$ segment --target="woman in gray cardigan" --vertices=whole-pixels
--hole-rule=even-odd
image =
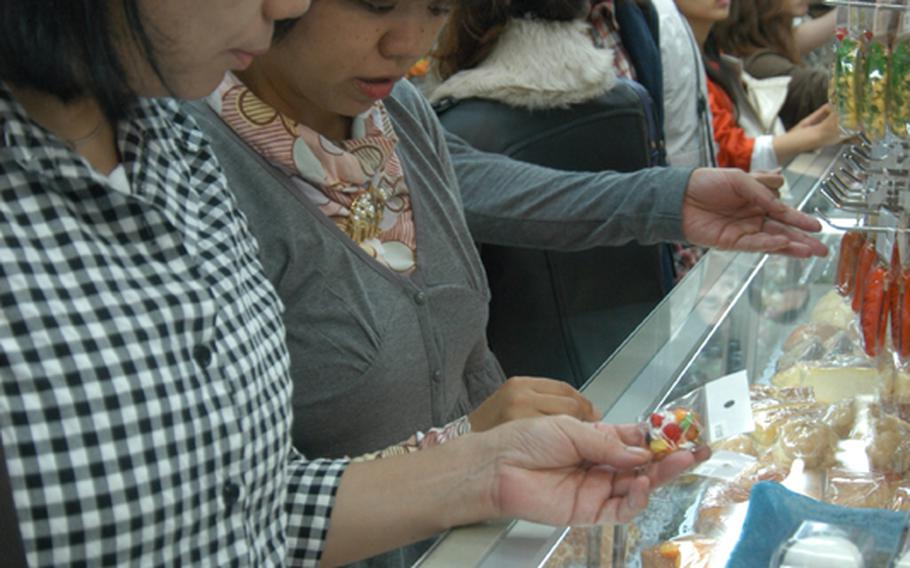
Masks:
[[[304,18],[284,25],[279,42],[241,74],[228,76],[205,108],[198,104],[194,112],[219,153],[235,194],[259,240],[265,269],[284,300],[295,387],[295,443],[309,455],[359,455],[405,439],[415,431],[438,427],[469,413],[477,430],[521,414],[571,413],[592,420],[597,413],[576,393],[552,381],[519,381],[492,405],[480,405],[503,384],[503,376],[485,341],[487,286],[465,219],[461,197],[465,196],[472,231],[484,233],[486,241],[507,244],[538,241],[565,248],[629,241],[689,240],[703,244],[747,250],[773,250],[800,256],[825,253],[823,246],[797,229],[818,229],[817,222],[784,206],[751,178],[730,171],[658,169],[634,174],[576,174],[546,170],[475,152],[445,134],[425,100],[407,82],[397,82],[412,63],[430,47],[444,19],[447,3],[408,0],[380,9],[361,2],[318,1]]]

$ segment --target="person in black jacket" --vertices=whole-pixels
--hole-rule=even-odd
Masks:
[[[634,170],[664,163],[661,121],[662,82],[655,11],[649,2],[618,0],[523,0],[455,10],[437,48],[434,72],[444,80],[430,93],[445,127],[481,150],[503,154],[522,161],[570,171]],[[481,251],[493,294],[488,332],[491,345],[507,372],[557,377],[580,387],[652,310],[672,283],[670,252],[664,245],[603,247],[567,253],[486,244]]]

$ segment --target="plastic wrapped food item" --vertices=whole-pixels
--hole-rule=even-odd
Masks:
[[[830,325],[839,329],[846,329],[853,320],[853,314],[849,300],[839,295],[837,291],[831,290],[818,301],[811,311],[810,316],[810,322],[818,324]]]
[[[899,323],[899,338],[893,340],[897,347],[898,354],[901,362],[904,363],[910,362],[910,269],[904,269],[899,278],[899,287],[900,293],[898,301]]]
[[[859,131],[861,127],[860,91],[861,65],[861,43],[858,39],[847,36],[846,30],[838,30],[838,41],[836,46],[832,87],[832,102],[837,110],[841,127],[847,134],[853,134]]]
[[[861,249],[857,265],[856,280],[853,292],[852,309],[854,313],[859,313],[864,296],[866,286],[868,282],[868,276],[874,268],[877,258],[877,254],[874,240],[868,239]]]
[[[777,406],[796,404],[815,403],[816,401],[812,389],[800,387],[781,388],[769,385],[750,385],[750,391],[751,401],[753,412]]]
[[[889,106],[889,127],[892,133],[901,138],[906,139],[910,138],[908,130],[910,126],[910,36],[903,36],[896,41],[892,47],[889,70],[888,88]]]
[[[871,366],[854,366],[822,365],[818,366],[799,363],[787,370],[773,376],[771,380],[772,384],[779,387],[812,387],[818,402],[832,403],[862,395],[872,395],[890,398],[893,377],[891,371],[881,371]]]
[[[712,452],[724,451],[728,451],[751,456],[758,456],[758,451],[755,446],[752,436],[748,434],[741,434],[720,441],[711,445]]]
[[[705,445],[702,435],[703,428],[700,414],[691,408],[677,406],[673,408],[658,410],[650,415],[646,440],[657,461],[678,450],[692,450]]]
[[[728,520],[734,517],[739,513],[744,515],[753,485],[761,481],[769,481],[782,482],[787,476],[788,470],[768,461],[759,461],[732,481],[714,483],[707,488],[699,501],[695,524],[695,530],[700,534],[721,537],[728,529]]]
[[[824,405],[813,402],[811,403],[794,403],[760,409],[753,409],[753,416],[755,428],[752,434],[753,439],[759,450],[766,449],[773,445],[778,439],[780,428],[791,421],[807,416],[817,419],[821,418],[825,409]]]
[[[817,337],[808,337],[799,344],[784,353],[777,362],[776,370],[779,372],[784,371],[789,368],[798,363],[810,362],[822,360],[825,356],[827,352],[821,339]]]
[[[781,466],[789,467],[795,459],[802,459],[807,469],[813,469],[829,467],[835,463],[835,456],[838,437],[830,426],[809,417],[801,417],[788,421],[780,426],[777,440],[771,450],[774,461]]]
[[[829,568],[833,567],[846,568],[865,568],[864,556],[858,545],[845,535],[835,534],[812,534],[810,535],[797,536],[785,542],[775,561],[771,563],[772,568]]]
[[[794,329],[783,343],[782,348],[785,353],[796,347],[804,341],[815,338],[823,342],[840,331],[838,327],[829,324],[821,323],[806,323],[798,326]]]
[[[863,63],[864,79],[861,84],[862,103],[858,105],[864,132],[871,142],[876,142],[883,140],[886,133],[887,99],[888,53],[887,46],[881,38],[874,38],[866,44],[863,54]]]
[[[690,535],[663,542],[643,551],[641,555],[641,568],[706,568],[710,565],[712,553],[716,545],[716,540],[699,535]]]
[[[821,420],[831,428],[840,439],[847,438],[852,430],[856,417],[856,399],[845,399],[830,405],[824,413]]]
[[[889,294],[890,290],[889,269],[882,265],[876,265],[869,271],[863,291],[863,299],[860,309],[860,319],[865,351],[871,357],[876,357],[881,353],[884,346],[885,335],[887,327],[890,303]]]
[[[851,296],[855,284],[857,263],[860,251],[865,243],[865,237],[864,233],[857,231],[849,231],[844,234],[841,240],[839,251],[835,286],[839,293],[847,297]]]
[[[842,471],[833,469],[828,472],[824,496],[824,500],[829,503],[852,508],[890,508],[893,498],[893,484],[885,474],[873,472],[862,472]]]
[[[910,425],[893,416],[883,415],[874,422],[872,439],[867,442],[866,449],[870,466],[874,471],[891,472],[902,475],[910,469]]]

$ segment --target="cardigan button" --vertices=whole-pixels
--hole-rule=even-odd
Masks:
[[[424,305],[427,301],[425,292],[417,292],[414,296],[414,302],[418,305]]]

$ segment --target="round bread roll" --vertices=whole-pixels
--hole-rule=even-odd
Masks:
[[[854,316],[851,306],[843,297],[838,294],[836,290],[831,290],[820,299],[813,309],[810,315],[810,321],[817,324],[829,325],[841,329],[846,329],[853,320]]]
[[[774,461],[783,466],[790,466],[795,459],[802,459],[807,469],[823,468],[833,465],[836,446],[838,438],[832,428],[824,423],[808,417],[794,419],[784,424],[779,427],[777,440],[771,451]]]
[[[842,439],[848,437],[854,425],[856,413],[856,407],[853,399],[845,399],[829,406],[822,417],[822,421],[833,429],[837,436]]]

